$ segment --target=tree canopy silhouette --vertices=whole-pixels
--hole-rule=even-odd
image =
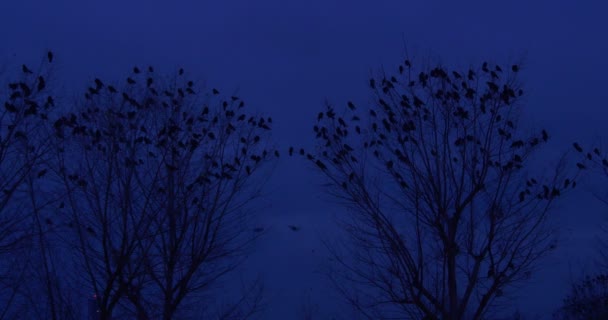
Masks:
[[[271,128],[269,118],[246,115],[245,104],[239,97],[222,98],[216,88],[207,94],[188,79],[182,68],[176,75],[165,77],[156,74],[151,66],[145,72],[135,67],[123,84],[110,84],[96,78],[87,89],[83,101],[78,101],[74,109],[54,121],[54,134],[57,139],[56,170],[66,198],[64,212],[72,227],[68,242],[78,251],[79,283],[86,283],[94,294],[103,319],[122,314],[139,319],[173,319],[200,304],[201,296],[239,264],[259,233],[250,232],[250,201],[258,196],[266,172],[263,168],[276,158],[269,141]],[[259,294],[255,289],[248,292]]]
[[[393,75],[385,72],[368,81],[374,102],[370,106],[349,102],[340,110],[329,104],[318,115],[313,130],[318,143],[315,152],[300,151],[330,182],[329,192],[349,210],[342,223],[351,240],[342,247],[333,246],[332,251],[337,265],[331,269],[331,278],[338,288],[359,311],[371,319],[406,317],[414,319],[487,319],[488,314],[514,284],[529,278],[538,260],[556,246],[548,220],[553,202],[575,185],[573,179],[565,179],[563,158],[556,166],[553,173],[545,177],[525,169],[533,155],[540,152],[550,136],[544,128],[530,135],[524,133],[518,122],[520,98],[524,93],[517,79],[520,68],[516,65],[507,68],[485,62],[478,68],[451,70],[443,66],[416,68],[414,63],[406,59]]]

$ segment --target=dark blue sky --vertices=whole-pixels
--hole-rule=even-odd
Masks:
[[[135,65],[153,65],[167,73],[182,65],[190,75],[226,92],[238,92],[251,108],[273,116],[276,142],[283,151],[290,144],[308,146],[312,143],[312,123],[325,98],[341,107],[350,99],[361,105],[371,100],[366,84],[369,74],[381,67],[394,68],[403,58],[405,41],[410,54],[421,58],[436,57],[446,64],[465,67],[483,60],[508,63],[524,58],[523,80],[527,89],[525,122],[548,129],[553,138],[548,150],[551,156],[567,150],[574,140],[590,142],[597,137],[608,138],[604,124],[608,115],[608,92],[605,88],[608,73],[607,4],[601,1],[324,1],[235,0],[209,1],[147,1],[17,0],[0,2],[0,59],[15,66],[39,61],[47,48],[56,51],[55,73],[61,82],[82,87],[95,77],[120,79]],[[340,212],[340,208],[322,200],[315,186],[319,183],[306,163],[296,159],[283,158],[276,170],[264,200],[261,224],[272,228],[250,259],[248,273],[262,272],[267,283],[268,319],[284,319],[296,316],[309,291],[323,318],[335,309],[321,277],[312,272],[325,260],[318,237],[334,233],[330,215]],[[524,312],[545,314],[558,305],[566,289],[570,272],[575,273],[588,260],[597,226],[608,218],[608,210],[580,191],[563,203],[556,212],[562,231],[562,244],[516,301]],[[302,225],[302,230],[295,234],[285,227],[290,223]]]

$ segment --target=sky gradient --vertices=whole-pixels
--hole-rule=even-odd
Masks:
[[[312,125],[326,98],[341,109],[349,99],[360,105],[371,102],[371,94],[367,89],[367,78],[382,67],[394,70],[407,52],[421,62],[430,57],[450,66],[465,68],[485,60],[502,64],[524,59],[522,77],[526,91],[524,121],[531,126],[548,129],[552,139],[547,148],[548,157],[553,159],[575,140],[590,144],[600,138],[608,139],[605,122],[608,117],[608,94],[605,77],[608,73],[607,4],[599,1],[378,1],[282,1],[276,0],[170,1],[94,1],[58,0],[52,1],[21,0],[0,2],[0,62],[16,67],[24,63],[36,63],[49,48],[56,53],[55,73],[65,92],[82,92],[87,82],[97,77],[104,79],[122,79],[134,65],[153,65],[164,73],[183,66],[189,75],[225,92],[235,92],[247,102],[249,108],[273,117],[273,134],[279,148],[285,154],[289,145],[313,146]],[[308,294],[318,307],[319,319],[330,318],[338,302],[321,275],[315,272],[327,257],[319,239],[336,232],[331,217],[344,209],[325,200],[317,187],[321,181],[308,164],[300,159],[283,157],[276,169],[261,205],[260,224],[270,229],[252,254],[243,274],[249,278],[260,272],[266,282],[268,310],[265,319],[295,319]],[[580,188],[561,204],[555,214],[563,233],[559,249],[543,263],[542,268],[514,302],[526,314],[548,315],[560,302],[568,286],[569,277],[588,262],[599,225],[608,219],[608,209]],[[299,233],[288,230],[288,223],[303,226]]]

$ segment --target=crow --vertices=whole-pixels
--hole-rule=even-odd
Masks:
[[[34,73],[24,64],[23,63],[22,68],[23,73],[30,74]]]
[[[583,152],[583,150],[581,146],[576,142],[574,143],[573,144],[574,148],[579,152]]]
[[[38,91],[42,91],[45,87],[46,85],[44,78],[41,76],[39,76],[38,81],[37,89]]]
[[[40,171],[37,175],[38,178],[40,178],[44,176],[47,172],[47,169],[44,169]]]
[[[103,84],[101,80],[97,78],[94,81],[96,85],[97,90],[98,90],[103,87]]]

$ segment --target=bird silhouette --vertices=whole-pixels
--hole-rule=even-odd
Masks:
[[[138,67],[134,67],[133,70],[133,71],[135,74],[139,74],[140,73],[140,69]]]
[[[49,63],[52,63],[53,59],[53,53],[50,51],[48,51],[47,54],[47,58]]]
[[[94,81],[96,85],[96,89],[98,90],[102,88],[103,86],[103,84],[101,80],[97,78]]]
[[[7,102],[5,102],[5,108],[8,112],[13,113],[17,113],[18,111],[18,110],[14,105]]]
[[[576,142],[574,143],[573,144],[574,148],[579,152],[583,152],[583,150],[581,146]]]
[[[299,231],[300,229],[300,227],[293,225],[288,225],[288,228],[295,232],[295,231]]]
[[[22,68],[23,73],[30,74],[34,73],[24,64],[23,63]]]
[[[38,178],[40,178],[44,176],[47,172],[47,169],[42,169],[44,170],[39,171],[37,175]]]
[[[546,142],[548,139],[548,135],[547,133],[543,128],[542,133],[542,139]]]
[[[37,89],[39,92],[43,90],[45,88],[46,84],[44,78],[41,76],[39,76],[38,81]]]
[[[355,110],[355,108],[354,104],[350,101],[348,101],[348,104],[347,102],[349,109],[354,110]]]
[[[214,88],[213,87],[212,92],[214,95],[218,95],[219,93],[220,92],[216,89]]]

